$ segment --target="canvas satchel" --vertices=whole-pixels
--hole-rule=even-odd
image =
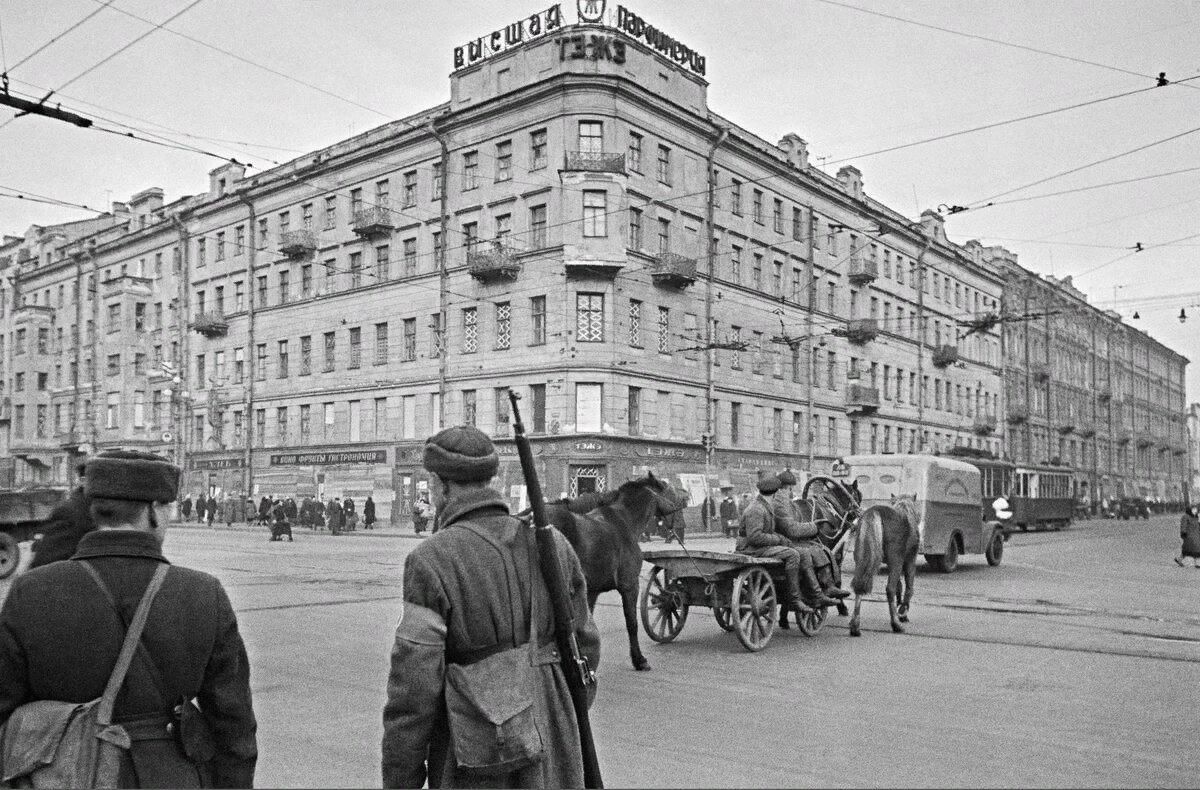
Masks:
[[[529,639],[527,643],[497,652],[470,663],[448,662],[445,695],[455,763],[464,776],[497,776],[520,770],[541,761],[544,746],[536,721],[534,706],[537,648],[537,592],[539,586],[531,536],[525,535],[530,551],[530,574]],[[492,536],[471,526],[459,524],[490,544],[501,556],[513,579],[517,579],[516,566],[507,550]],[[510,585],[513,613],[523,611],[516,585]],[[517,642],[515,619],[513,641]]]
[[[55,701],[35,701],[18,707],[0,730],[0,783],[8,787],[31,788],[117,788],[122,755],[131,745],[130,736],[122,726],[112,723],[113,707],[135,653],[153,601],[170,568],[162,563],[156,570],[143,596],[124,640],[120,654],[101,697],[83,704]]]

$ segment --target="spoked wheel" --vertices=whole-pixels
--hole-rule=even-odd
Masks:
[[[811,637],[816,635],[821,629],[826,619],[827,613],[827,607],[818,607],[813,613],[801,615],[796,615],[797,626],[804,635]]]
[[[710,596],[710,604],[715,619],[720,628],[727,632],[734,631],[735,625],[731,613],[731,606],[729,601],[722,603],[718,594],[715,590]]]
[[[655,565],[651,570],[650,577],[640,593],[639,605],[643,627],[651,639],[660,643],[667,643],[676,638],[681,631],[686,621],[689,609],[686,592],[676,579],[665,583],[665,569]]]
[[[0,533],[0,579],[6,578],[16,572],[20,559],[20,549],[17,540],[7,533]]]
[[[768,572],[761,567],[752,567],[740,572],[734,581],[731,604],[737,636],[745,648],[752,652],[760,651],[769,643],[776,625],[778,604],[774,584]]]

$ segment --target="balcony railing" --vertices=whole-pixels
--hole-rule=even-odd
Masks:
[[[1077,422],[1076,418],[1067,416],[1069,417],[1060,417],[1056,426],[1057,432],[1063,435],[1069,434],[1075,431]]]
[[[861,344],[869,342],[877,337],[879,331],[877,319],[872,318],[849,319],[846,331],[846,335],[847,339],[854,343]]]
[[[1029,411],[1028,406],[1023,403],[1010,403],[1007,407],[1007,415],[1006,419],[1009,424],[1020,424],[1026,422],[1029,417]]]
[[[934,348],[932,356],[932,361],[934,366],[940,368],[944,368],[957,362],[959,358],[959,354],[957,346],[953,345],[941,345]]]
[[[878,388],[852,383],[847,388],[846,407],[847,413],[873,413],[879,408],[880,398]]]
[[[1102,384],[1097,388],[1096,393],[1098,400],[1103,403],[1111,401],[1112,397],[1112,391],[1110,387]]]
[[[982,436],[990,435],[995,432],[997,425],[997,418],[993,415],[985,414],[983,415],[978,415],[974,418],[973,429],[975,434]]]
[[[496,280],[516,280],[521,269],[521,263],[515,259],[513,250],[500,242],[494,242],[488,250],[477,249],[468,251],[467,256],[468,269],[471,276],[483,282],[488,282]]]
[[[1076,427],[1076,433],[1083,438],[1090,438],[1095,436],[1096,430],[1094,423],[1089,420],[1078,420],[1079,423]]]
[[[876,261],[860,258],[851,258],[848,274],[848,278],[851,283],[860,284],[871,282],[878,278],[878,265]]]
[[[192,329],[202,335],[209,338],[222,337],[228,332],[228,321],[223,315],[213,312],[207,312],[196,315],[192,323]]]
[[[1049,380],[1050,376],[1050,367],[1046,364],[1035,364],[1031,366],[1030,370],[1034,380],[1041,382]]]
[[[624,153],[610,153],[586,151],[568,151],[565,156],[564,171],[603,172],[626,175],[626,159]]]
[[[394,214],[387,203],[382,203],[373,206],[360,208],[354,211],[352,228],[355,233],[366,237],[390,234],[395,228]]]
[[[1148,447],[1154,445],[1154,438],[1148,434],[1143,433],[1139,433],[1136,438],[1136,443],[1139,448]]]
[[[656,285],[679,288],[685,288],[693,284],[696,278],[696,260],[679,254],[667,252],[656,255],[650,270],[652,279]]]
[[[285,256],[292,258],[304,257],[313,253],[317,250],[317,236],[314,231],[307,229],[284,232],[281,237],[280,250]]]

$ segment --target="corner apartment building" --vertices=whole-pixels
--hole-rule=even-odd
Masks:
[[[1001,353],[999,327],[963,328],[1000,309],[1004,268],[974,247],[951,243],[936,211],[912,221],[866,194],[862,172],[848,165],[832,177],[809,164],[806,143],[792,133],[775,145],[710,110],[703,62],[622,25],[564,25],[555,5],[483,40],[450,76],[450,101],[253,176],[232,164],[213,170],[206,193],[166,204],[154,189],[134,199],[134,218],[114,234],[67,240],[14,281],[13,294],[52,333],[40,367],[64,366],[64,384],[41,396],[4,384],[15,405],[48,407],[38,431],[21,424],[21,445],[52,459],[84,434],[93,447],[134,446],[175,454],[188,468],[187,488],[290,495],[375,496],[382,518],[404,518],[421,481],[421,442],[443,424],[472,423],[500,438],[501,486],[518,501],[521,495],[506,390],[517,390],[549,495],[595,490],[644,472],[725,479],[747,487],[759,468],[827,469],[832,459],[853,452],[910,452],[968,445],[1000,453]]]

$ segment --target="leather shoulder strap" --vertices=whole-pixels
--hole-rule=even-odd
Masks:
[[[463,522],[456,522],[455,526],[463,528],[472,533],[493,547],[501,557],[515,584],[519,578],[514,559],[509,551],[493,536],[469,523]],[[533,559],[532,548],[530,554],[530,605],[528,610],[529,620],[529,641],[531,656],[537,645],[536,594],[538,587],[538,568]],[[528,528],[522,520],[518,519],[518,539],[525,538],[528,546],[532,546],[532,529]],[[512,598],[510,605],[514,614],[523,610],[516,587],[510,587]],[[514,616],[513,643],[518,644],[515,629],[516,624]]]
[[[116,697],[122,686],[137,647],[154,599],[165,579],[169,568],[168,564],[160,564],[147,587],[125,637],[121,651],[107,684],[97,712],[97,723],[103,726],[110,724]]]

